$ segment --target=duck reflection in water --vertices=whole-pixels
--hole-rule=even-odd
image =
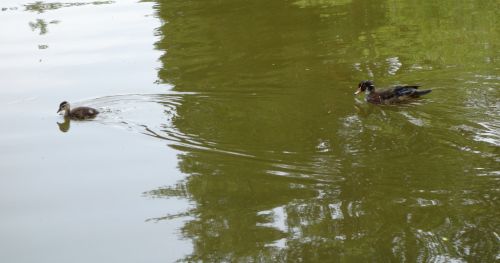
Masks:
[[[67,132],[70,128],[70,118],[68,117],[64,117],[64,122],[57,122],[58,127],[61,132]]]

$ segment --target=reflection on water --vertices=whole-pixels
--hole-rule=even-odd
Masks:
[[[463,38],[460,47],[452,45],[463,25],[439,24],[433,10],[437,8],[448,14],[447,1],[440,6],[413,5],[403,2],[398,7],[385,3],[377,5],[367,1],[283,2],[266,3],[265,9],[257,1],[220,4],[211,2],[189,3],[178,1],[158,1],[156,7],[159,17],[165,22],[159,31],[162,37],[155,46],[164,53],[158,73],[160,82],[172,85],[174,90],[167,94],[109,96],[87,101],[86,105],[99,108],[102,113],[93,121],[147,135],[167,142],[170,147],[179,150],[178,169],[187,176],[175,185],[146,190],[145,196],[156,198],[183,198],[193,204],[183,212],[161,214],[148,218],[146,222],[160,222],[183,218],[186,222],[181,230],[182,236],[193,241],[193,252],[182,261],[319,261],[330,258],[358,261],[452,261],[477,260],[491,261],[498,257],[498,220],[499,130],[498,77],[490,70],[496,58],[490,47],[496,38],[473,28],[489,25],[493,15],[486,6],[471,7],[482,14],[466,25],[475,37]],[[356,84],[367,76],[388,84],[420,83],[435,91],[428,98],[397,106],[376,106],[352,97]],[[402,19],[407,8],[415,11],[416,17]],[[58,125],[63,133],[69,129],[69,121]],[[477,48],[475,38],[481,38],[486,48]],[[439,55],[431,47],[441,42]]]
[[[36,22],[30,22],[29,25],[32,31],[34,31],[39,30],[39,34],[42,35],[47,34],[48,30],[48,24],[58,24],[60,22],[56,20],[51,21],[48,23],[45,20],[41,19],[36,19]]]
[[[330,258],[358,261],[492,261],[498,258],[498,176],[499,166],[498,85],[493,64],[498,58],[493,47],[498,35],[492,29],[495,19],[493,2],[458,6],[452,1],[429,4],[377,1],[344,1],[254,2],[238,1],[230,3],[208,2],[157,1],[157,14],[165,23],[159,30],[162,36],[156,48],[165,51],[158,77],[180,94],[160,96],[158,102],[163,105],[168,121],[157,129],[147,127],[145,133],[168,141],[171,147],[181,150],[178,168],[188,176],[173,186],[161,187],[145,192],[146,196],[185,198],[193,205],[182,213],[160,215],[149,219],[157,222],[181,217],[187,219],[181,234],[193,242],[193,252],[182,261],[319,261]],[[429,98],[409,105],[380,107],[354,101],[352,96],[356,83],[368,77],[388,84],[419,83],[435,90]],[[489,82],[481,81],[477,74],[493,77]],[[472,11],[473,15],[462,21],[462,14]]]
[[[104,1],[82,2],[73,2],[69,3],[53,2],[49,2],[37,1],[32,3],[24,5],[25,11],[31,12],[35,12],[39,14],[52,10],[55,10],[66,7],[80,6],[89,5],[96,5],[111,4],[115,2],[113,1]]]
[[[192,251],[178,260],[191,262],[276,261],[321,262],[326,261],[379,262],[493,262],[499,259],[500,119],[498,58],[495,1],[460,3],[448,0],[437,2],[345,0],[277,1],[202,1],[156,0],[154,7],[157,17],[164,23],[154,32],[158,37],[155,47],[161,54],[154,94],[109,95],[80,102],[102,112],[92,121],[70,123],[69,118],[57,123],[61,132],[71,135],[81,127],[95,123],[126,130],[166,145],[178,153],[176,167],[185,177],[173,185],[150,184],[143,191],[144,199],[186,200],[189,205],[183,210],[169,207],[149,213],[145,225],[156,227],[182,219],[181,238],[192,241]],[[368,104],[352,95],[359,80],[372,78],[383,86],[418,83],[434,91],[425,98],[406,105],[381,106]],[[65,7],[114,3],[109,1],[63,3],[35,2],[24,6],[26,11],[38,14]],[[109,51],[102,51],[99,42],[95,56],[107,59],[111,56],[121,59],[131,52],[111,40]],[[130,59],[112,66],[126,82],[136,80],[134,61]],[[32,30],[44,36],[58,20],[39,18],[29,23]],[[96,87],[94,91],[116,84],[94,70]],[[142,170],[146,164],[129,157],[130,163],[116,164],[123,170]],[[87,61],[87,52],[79,60],[72,57],[64,61],[73,66],[87,63],[93,66],[102,60]],[[131,182],[102,182],[106,194]],[[126,226],[114,239],[133,231]],[[168,177],[161,167],[156,172],[158,177]],[[55,69],[67,68],[64,62]],[[142,148],[132,149],[142,155]],[[167,93],[160,89],[172,87]],[[132,42],[133,36],[122,41]]]
[[[69,117],[64,117],[64,121],[62,122],[57,122],[58,127],[61,132],[68,132],[70,128],[70,123],[71,121]]]

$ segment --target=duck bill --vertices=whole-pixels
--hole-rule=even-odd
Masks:
[[[358,90],[353,94],[356,95],[357,95],[362,92],[362,90],[358,88]]]
[[[56,113],[60,113],[62,110],[60,107]]]

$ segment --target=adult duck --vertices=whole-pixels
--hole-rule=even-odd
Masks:
[[[64,111],[64,117],[67,118],[75,119],[80,120],[92,118],[96,116],[99,112],[96,109],[88,107],[79,107],[72,109],[71,110],[70,105],[67,101],[63,101],[60,105],[58,110],[57,113]]]
[[[370,103],[379,104],[393,104],[405,102],[414,99],[431,92],[433,90],[418,90],[419,86],[415,85],[409,86],[397,86],[384,90],[376,91],[373,82],[369,80],[364,80],[359,83],[357,91],[354,94],[356,95],[365,91],[366,95],[365,100]]]

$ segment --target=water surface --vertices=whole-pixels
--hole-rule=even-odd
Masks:
[[[420,3],[409,1],[172,1],[1,2],[0,22],[12,25],[0,32],[1,134],[0,169],[1,253],[10,262],[120,261],[125,262],[190,261],[395,262],[492,262],[500,259],[500,182],[500,76],[496,1]],[[401,84],[419,84],[434,91],[414,103],[396,106],[369,105],[352,95],[361,79],[373,79],[379,87]],[[62,99],[99,108],[102,113],[93,121],[65,123],[55,112]]]

